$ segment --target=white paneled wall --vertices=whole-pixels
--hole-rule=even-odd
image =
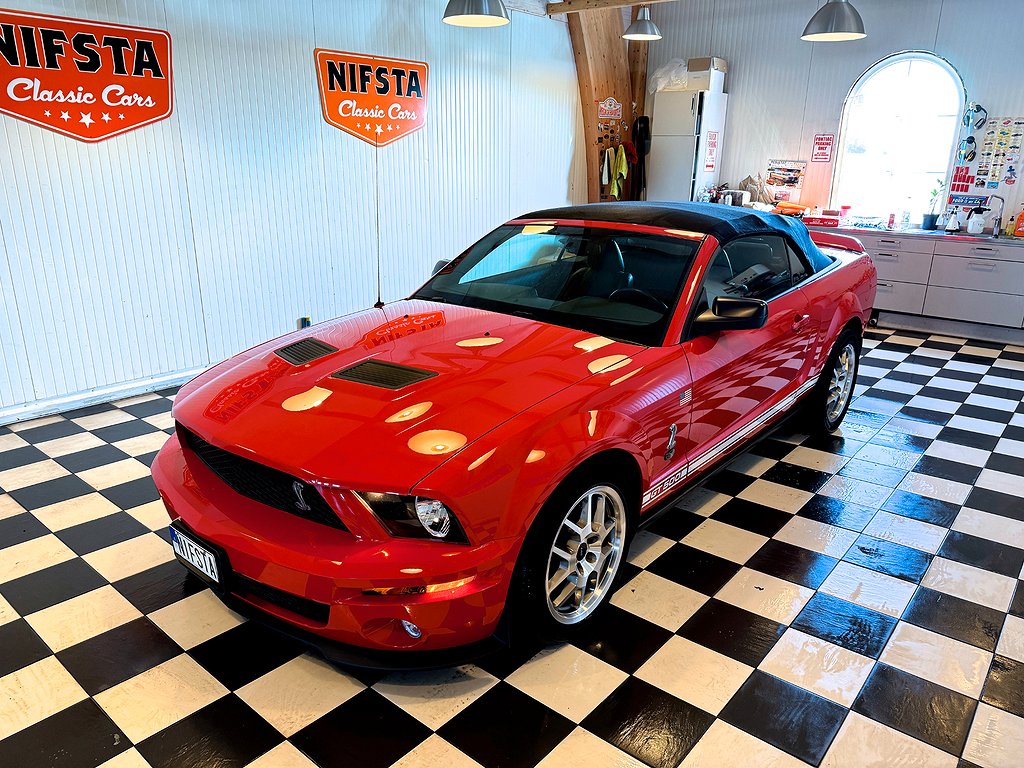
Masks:
[[[436,259],[453,256],[500,222],[534,208],[586,200],[581,120],[572,54],[565,22],[516,13],[510,26],[494,30],[453,29],[440,22],[445,0],[316,0],[282,3],[278,0],[67,0],[63,2],[17,1],[22,10],[163,28],[172,34],[175,110],[170,119],[97,144],[88,144],[0,115],[0,163],[6,179],[0,198],[0,423],[173,380],[293,327],[296,316],[311,315],[315,322],[368,306],[376,300],[379,273],[384,300],[400,298],[421,283]],[[316,46],[427,61],[430,67],[428,121],[424,130],[379,150],[326,124],[321,117],[313,58]]]
[[[968,89],[968,97],[983,104],[993,116],[1024,115],[1024,85],[1021,48],[1022,2],[995,3],[992,10],[977,0],[853,0],[865,23],[869,37],[860,41],[837,43],[807,43],[798,39],[805,25],[824,0],[682,0],[652,6],[652,16],[664,33],[663,40],[650,46],[651,71],[671,59],[715,55],[727,59],[729,66],[725,89],[731,95],[722,158],[722,182],[736,183],[749,174],[765,173],[768,157],[808,160],[815,133],[838,133],[844,100],[857,78],[874,63],[890,54],[911,49],[929,50],[947,59],[958,69]],[[831,183],[832,164],[809,163],[804,199],[826,203]],[[1007,198],[1014,212],[1019,212],[1024,195],[1024,188]]]

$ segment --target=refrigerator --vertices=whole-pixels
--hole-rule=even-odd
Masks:
[[[726,117],[727,95],[720,90],[702,90],[698,91],[660,91],[655,94],[651,118],[651,149],[647,161],[648,169],[646,199],[650,201],[691,201],[704,187],[719,185],[722,144]]]

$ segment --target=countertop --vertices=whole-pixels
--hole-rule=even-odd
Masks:
[[[941,230],[925,230],[921,229],[893,230],[865,227],[831,227],[809,226],[810,231],[831,232],[855,236],[862,235],[869,235],[883,237],[901,237],[908,236],[918,239],[925,239],[939,241],[977,242],[1010,246],[1024,247],[1024,238],[1002,236],[995,238],[990,235],[969,235],[962,233],[948,234]]]

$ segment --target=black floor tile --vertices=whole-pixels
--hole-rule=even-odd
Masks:
[[[101,403],[72,410],[62,413],[66,419],[71,420],[101,413],[117,410],[116,406],[109,403]]]
[[[762,475],[762,479],[786,486],[813,493],[818,491],[831,477],[828,473],[784,462],[779,462]]]
[[[860,532],[867,526],[876,514],[876,510],[848,502],[823,496],[817,495],[799,510],[798,515],[815,521],[849,529]]]
[[[1019,617],[1024,617],[1024,581],[1018,580],[1014,595],[1009,608],[1009,613]]]
[[[20,468],[30,464],[47,460],[49,456],[32,445],[29,445],[0,452],[0,471],[5,471]]]
[[[61,421],[20,431],[18,436],[34,445],[44,442],[77,434],[84,432],[84,429],[71,421],[64,419]]]
[[[1012,425],[1004,428],[1001,434],[1002,438],[1013,440],[1020,442],[1024,442],[1024,427],[1012,426]]]
[[[894,448],[913,453],[923,453],[930,445],[932,440],[892,429],[882,429],[869,441],[871,444]]]
[[[95,492],[93,488],[75,475],[68,475],[17,490],[12,491],[8,494],[20,505],[28,511],[32,511],[53,504]]]
[[[21,513],[0,520],[0,547],[5,547],[13,546],[50,533],[49,529],[34,516],[29,513]]]
[[[208,588],[177,561],[169,561],[114,583],[115,589],[143,614],[148,614]]]
[[[873,669],[853,706],[854,711],[952,754],[959,755],[964,746],[977,704],[976,700],[889,666],[879,663]]]
[[[596,623],[588,628],[585,634],[575,641],[576,645],[596,657],[628,673],[632,674],[663,646],[672,635],[670,631],[664,629],[614,605],[609,605],[596,619]]]
[[[130,748],[131,744],[124,734],[92,699],[86,699],[0,741],[0,765],[14,767],[52,766],[62,768],[94,768]]]
[[[974,487],[964,503],[964,506],[1017,520],[1024,521],[1024,499],[984,488]]]
[[[0,593],[22,617],[83,594],[106,584],[106,580],[81,559],[73,559],[26,575],[0,585]]]
[[[732,725],[806,762],[816,765],[822,760],[830,744],[844,721],[847,711],[844,707],[803,689],[757,670],[756,669],[723,709],[719,717]]]
[[[909,406],[905,406],[899,411],[898,416],[912,420],[926,423],[934,425],[945,425],[951,418],[950,414],[935,410]]]
[[[742,567],[738,564],[684,544],[675,544],[656,559],[647,569],[651,572],[677,583],[708,595],[713,595],[733,577]]]
[[[907,517],[945,527],[951,526],[960,510],[960,506],[952,503],[926,497],[897,489],[886,501],[881,509]]]
[[[903,620],[991,652],[995,650],[1003,620],[1003,612],[941,592],[922,587],[917,590],[904,613]]]
[[[182,385],[178,385],[159,390],[157,390],[155,394],[157,394],[163,397],[168,398],[175,396],[180,389]]]
[[[932,555],[915,549],[862,534],[848,550],[843,560],[886,574],[918,584],[924,576],[932,559]]]
[[[863,394],[864,396],[893,402],[901,404],[907,404],[915,395],[883,388],[869,387]]]
[[[243,766],[274,747],[285,739],[276,730],[234,694],[229,694],[140,743],[136,748],[153,768],[189,768]],[[352,738],[352,730],[345,734],[346,743]]]
[[[139,418],[128,421],[92,430],[93,434],[105,442],[111,443],[160,431],[155,427]]]
[[[517,768],[535,765],[573,730],[574,723],[506,683],[500,682],[440,728],[438,734],[485,767]],[[401,727],[382,716],[380,738],[387,739]],[[313,758],[318,759],[300,740],[293,738],[293,742]],[[335,733],[327,733],[327,747],[335,749]],[[379,747],[371,740],[367,740],[366,748],[371,755]],[[359,723],[368,717],[361,710],[353,710],[359,713]],[[336,763],[340,766],[363,765],[357,760],[352,763]],[[386,766],[389,762],[381,761],[364,764]],[[429,736],[429,729],[420,725],[421,729]],[[421,734],[413,745],[426,736]],[[357,702],[362,694],[349,702]],[[342,728],[346,721],[340,720]]]
[[[938,440],[968,447],[991,451],[995,448],[998,443],[999,438],[979,432],[973,432],[966,430],[947,426],[940,431],[936,438]]]
[[[1011,713],[1024,719],[1024,663],[1007,657],[996,655],[992,663],[981,700],[988,704]]]
[[[859,459],[852,459],[840,470],[839,475],[869,482],[894,489],[902,482],[908,472],[897,467],[890,467]]]
[[[919,393],[920,396],[946,401],[953,403],[962,403],[966,400],[970,393],[969,391],[962,391],[937,385],[925,386]],[[950,405],[950,414],[958,407],[957,405]],[[949,378],[947,372],[943,372],[942,377]]]
[[[712,514],[711,519],[769,537],[773,536],[789,521],[791,516],[785,512],[742,499],[733,498]]]
[[[956,415],[997,423],[1008,424],[1013,415],[1013,411],[1005,411],[974,405],[965,404],[958,409]],[[1004,436],[1008,436],[1004,432]]]
[[[833,558],[774,539],[769,541],[746,563],[746,567],[816,590],[832,570],[838,561]]]
[[[779,460],[783,458],[793,451],[795,447],[793,444],[774,438],[767,438],[757,442],[751,447],[751,452],[759,456]]]
[[[932,456],[924,456],[914,468],[914,472],[966,484],[974,484],[982,468],[969,465],[958,462]]]
[[[0,678],[8,674],[45,658],[51,655],[51,650],[39,637],[27,622],[22,618],[0,625]]]
[[[704,521],[705,517],[677,507],[673,507],[662,514],[647,527],[650,532],[677,541],[687,535]]]
[[[172,402],[164,398],[157,398],[130,405],[121,406],[121,410],[125,411],[140,419],[171,411]]]
[[[300,643],[258,622],[249,621],[237,626],[212,638],[189,650],[190,655],[228,689],[236,690],[300,655],[305,650]]]
[[[57,658],[87,692],[94,695],[181,654],[181,648],[145,617],[141,617],[59,652]]]
[[[949,531],[937,555],[1013,578],[1018,577],[1024,564],[1024,550],[957,531]]]
[[[724,602],[712,598],[699,609],[678,631],[679,635],[754,668],[761,662],[785,631],[784,625]]]
[[[984,376],[984,374],[958,370],[950,368],[943,368],[941,371],[941,377],[943,378],[974,383],[980,382]]]
[[[898,621],[891,617],[820,592],[813,595],[801,612],[792,623],[792,627],[868,657],[877,659]]]
[[[736,496],[754,482],[757,478],[742,473],[727,469],[721,469],[700,484],[706,489],[732,496]]]
[[[813,436],[803,442],[801,446],[841,456],[853,456],[865,446],[865,441],[834,435],[825,435],[823,436]]]
[[[1024,458],[1021,458],[1000,453],[991,453],[985,465],[985,468],[1020,476],[1024,476]]]
[[[125,512],[118,512],[59,531],[56,536],[78,555],[83,555],[136,537],[148,532],[150,530]]]
[[[159,499],[159,495],[151,477],[145,476],[135,480],[106,489],[100,492],[103,496],[123,510],[127,510]]]
[[[676,768],[715,720],[714,716],[636,678],[628,678],[583,721],[583,727],[653,768]]]
[[[110,445],[102,445],[97,447],[59,457],[54,460],[69,471],[76,473],[130,458],[128,454]]]

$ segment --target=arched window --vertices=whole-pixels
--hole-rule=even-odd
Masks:
[[[855,215],[886,217],[909,209],[912,222],[919,224],[923,215],[930,210],[933,191],[949,172],[967,94],[960,76],[947,61],[931,53],[914,51],[893,55],[877,63],[862,75],[851,90],[844,107],[832,201],[833,207],[850,205]]]

